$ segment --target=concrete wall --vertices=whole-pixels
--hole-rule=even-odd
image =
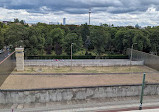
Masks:
[[[12,52],[9,56],[7,52],[7,56],[3,61],[0,62],[0,87],[3,83],[14,69],[16,65],[15,56],[15,52]],[[8,51],[4,51],[6,52]]]
[[[145,65],[157,70],[159,70],[159,56],[154,55],[147,53],[135,50],[132,50],[132,58],[133,60],[137,60],[144,61],[144,63]],[[131,56],[130,55],[131,49],[127,49],[127,55]]]
[[[15,48],[16,56],[16,67],[17,71],[24,71],[24,48]]]
[[[90,99],[99,99],[115,97],[124,97],[135,96],[139,96],[141,91],[141,85],[120,85],[122,86],[116,85],[118,86],[112,86],[90,87],[86,87],[68,88],[61,88],[36,90],[0,90],[0,104],[17,103],[28,103],[37,102],[35,103],[44,102],[53,102],[72,101],[77,100],[75,101]],[[146,85],[144,95],[159,95],[159,84],[148,84],[150,85]]]
[[[95,60],[91,59],[73,59],[72,62],[72,66],[121,66],[130,65],[130,60],[126,59],[93,59]],[[67,59],[63,60],[57,60],[53,59],[55,60],[25,60],[25,66],[71,66],[71,60]],[[142,61],[132,61],[132,65],[143,65],[144,62]]]

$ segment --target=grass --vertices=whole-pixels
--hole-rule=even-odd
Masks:
[[[14,71],[14,73],[123,73],[138,72],[154,72],[155,70],[145,66],[132,66],[130,69],[130,66],[121,66],[105,67],[72,67],[72,71],[70,67],[39,67],[35,66],[37,67],[25,67],[25,70],[22,72],[18,72]]]

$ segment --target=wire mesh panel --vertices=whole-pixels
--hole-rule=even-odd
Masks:
[[[11,54],[7,51],[5,52],[3,53],[5,54],[0,54],[1,59],[0,64],[0,87],[6,79],[11,73],[14,69],[16,65],[15,58],[15,52],[12,52]]]

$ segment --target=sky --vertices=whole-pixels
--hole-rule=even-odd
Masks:
[[[135,26],[135,24],[139,24],[141,26],[158,26],[159,24],[159,0],[0,0],[0,21],[13,21],[15,17],[16,18],[20,20],[25,20],[27,24],[28,23],[32,23],[43,22],[41,23],[57,22],[62,23],[64,17],[65,19],[66,17],[66,23],[69,24],[81,24],[88,23],[88,12],[90,8],[91,10],[91,24],[94,25],[98,25],[102,23],[105,24],[113,24],[116,26]]]

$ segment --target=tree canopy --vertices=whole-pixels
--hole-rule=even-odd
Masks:
[[[137,43],[138,44],[134,45],[134,49],[146,52],[154,52],[158,54],[159,54],[159,27],[148,27],[150,26],[143,28],[130,26],[120,27],[116,27],[113,25],[110,26],[106,24],[104,24],[100,26],[96,26],[84,24],[79,26],[80,25],[50,25],[43,23],[38,23],[34,25],[30,26],[25,24],[24,20],[20,20],[16,19],[12,22],[6,25],[6,24],[0,22],[0,49],[1,49],[5,46],[12,46],[12,48],[23,46],[25,49],[25,55],[70,55],[70,51],[71,43],[73,43],[73,53],[84,52],[85,52],[85,55],[92,54],[101,55],[110,54],[124,54],[126,51],[126,49],[131,47],[133,43]]]

